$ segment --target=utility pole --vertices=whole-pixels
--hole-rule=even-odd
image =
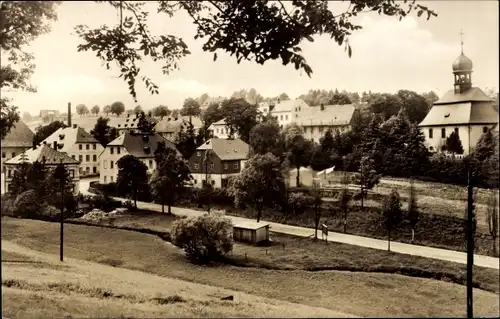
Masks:
[[[473,317],[473,275],[474,253],[474,235],[475,227],[474,209],[473,186],[473,182],[472,180],[473,176],[471,167],[469,165],[468,172],[468,199],[467,232],[467,318],[472,319]]]
[[[204,157],[205,163],[205,169],[206,177],[205,182],[206,180],[206,185],[208,193],[208,213],[210,213],[211,207],[211,196],[212,188],[211,190],[212,185],[210,183],[208,179],[209,177],[209,161],[210,151],[208,148],[205,152],[205,159]]]

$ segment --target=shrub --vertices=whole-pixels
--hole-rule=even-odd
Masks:
[[[39,214],[40,219],[50,221],[55,221],[59,220],[60,216],[60,210],[53,206],[48,205],[41,210],[40,215]]]
[[[42,201],[38,197],[36,191],[32,190],[28,190],[18,195],[14,202],[13,213],[14,216],[26,218],[36,218],[40,215],[43,208],[42,205]]]
[[[89,204],[91,209],[97,209],[102,210],[106,212],[109,212],[117,208],[122,207],[122,203],[120,201],[112,199],[112,198],[98,194],[98,195],[93,196],[89,196],[87,204],[88,203]]]
[[[172,224],[171,237],[173,244],[183,249],[188,257],[193,261],[200,263],[207,263],[213,261],[220,261],[232,250],[233,246],[233,237],[232,239],[233,228],[231,220],[224,216],[224,212],[214,210],[209,214],[205,214],[201,216],[181,219],[176,221]]]
[[[301,192],[297,192],[299,193],[290,193],[289,196],[289,204],[292,210],[293,214],[297,215],[300,214],[304,213],[307,207],[311,205],[313,200],[312,197]]]
[[[5,194],[3,195],[2,196],[0,206],[1,204],[1,216],[14,216],[13,211],[14,205],[13,207],[14,201],[15,200],[11,198]]]

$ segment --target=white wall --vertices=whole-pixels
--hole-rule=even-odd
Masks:
[[[206,174],[202,173],[193,173],[195,174],[191,174],[193,178],[194,187],[201,188],[203,185],[203,180],[206,180]],[[214,188],[221,188],[222,186],[222,175],[220,174],[209,174],[208,177],[209,181],[213,181],[215,183],[210,183],[212,184]]]
[[[76,160],[81,161],[80,166],[80,172],[82,175],[95,174],[99,174],[100,166],[99,155],[105,148],[99,143],[76,143],[71,146],[70,150],[68,150],[67,154]],[[82,148],[80,151],[80,144]],[[95,172],[93,171],[95,167]]]
[[[347,131],[350,129],[350,125],[334,126],[322,126],[322,130],[321,132],[320,126],[311,126],[307,125],[309,126],[302,126],[302,127],[304,131],[304,137],[309,140],[313,140],[315,142],[319,143],[320,138],[324,136],[329,128],[332,132],[333,135],[337,129],[342,133]]]
[[[488,127],[490,130],[494,125],[490,124],[488,125],[472,125],[468,126],[464,125],[456,126],[443,126],[425,127],[421,127],[425,137],[425,144],[427,148],[434,152],[439,151],[441,146],[445,144],[446,138],[457,128],[458,128],[460,140],[461,140],[465,155],[469,154],[469,145],[471,153],[483,134],[483,127]],[[433,138],[429,138],[429,129],[433,129]],[[441,131],[444,127],[446,135],[442,139]],[[470,144],[468,143],[470,138]],[[432,150],[429,148],[432,147]]]
[[[271,115],[275,117],[277,120],[281,128],[284,128],[286,125],[291,123],[295,121],[294,114],[294,112],[292,111],[271,111]]]
[[[230,130],[226,125],[216,125],[212,124],[211,127],[214,138],[215,137],[223,139],[228,139]],[[237,137],[237,133],[235,131],[235,138]]]
[[[124,156],[129,154],[126,149],[122,146],[108,146],[101,155],[99,159],[101,168],[99,176],[99,183],[104,184],[115,182],[117,178],[118,174],[118,168],[117,163],[120,158]],[[152,174],[156,168],[156,163],[153,156],[146,158],[139,159],[145,164],[148,169],[148,173]],[[111,148],[113,148],[113,154],[111,154]],[[116,151],[120,148],[120,154]],[[111,162],[112,164],[113,167],[111,167]]]

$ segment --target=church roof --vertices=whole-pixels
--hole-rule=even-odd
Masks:
[[[465,102],[486,102],[491,100],[482,90],[476,87],[473,87],[468,90],[462,93],[457,93],[453,90],[449,90],[446,94],[433,104],[435,105],[440,104],[445,104]]]
[[[1,142],[2,147],[28,147],[28,148],[33,146],[33,142],[34,134],[30,129],[24,122],[20,120],[14,124],[10,131]]]
[[[498,113],[489,102],[485,103],[481,102],[463,102],[461,103],[434,105],[419,126],[431,126],[454,125],[497,123],[498,121]]]
[[[452,65],[453,70],[454,72],[467,71],[472,71],[473,65],[472,60],[467,57],[462,53],[454,62]]]

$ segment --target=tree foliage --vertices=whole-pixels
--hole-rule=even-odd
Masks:
[[[354,175],[353,182],[360,186],[361,206],[364,207],[364,202],[363,204],[364,199],[367,195],[367,192],[379,183],[380,179],[380,176],[375,169],[374,160],[366,156],[361,159],[360,168],[358,173]]]
[[[98,115],[100,111],[100,107],[98,105],[94,105],[91,109],[91,113],[97,116]]]
[[[85,115],[89,113],[89,111],[86,105],[82,104],[78,104],[80,105],[77,105],[76,110],[77,112],[80,116]]]
[[[488,230],[492,238],[493,244],[493,252],[496,256],[497,252],[497,247],[496,243],[498,238],[500,235],[499,218],[500,220],[499,211],[498,192],[495,190],[490,192],[488,200],[487,213]]]
[[[183,158],[188,159],[193,155],[199,145],[198,144],[199,141],[193,125],[191,123],[187,123],[186,126],[182,125],[177,137],[176,136],[175,144],[180,153],[182,154]]]
[[[123,102],[117,101],[113,103],[112,103],[110,107],[110,111],[111,113],[117,115],[115,116],[119,116],[125,112],[125,106]]]
[[[283,131],[287,153],[287,158],[291,166],[297,170],[296,179],[296,185],[300,187],[300,167],[306,167],[309,165],[313,149],[313,145],[310,141],[305,139],[303,135],[303,131],[301,127],[294,123],[293,123],[286,126]]]
[[[110,115],[108,114],[111,113],[111,107],[110,105],[106,105],[107,106],[104,106],[103,111],[106,115]]]
[[[257,106],[249,104],[245,99],[229,99],[222,102],[221,111],[229,130],[229,135],[232,139],[237,134],[240,139],[247,143],[249,143],[251,129],[258,123],[257,120],[259,112]]]
[[[153,115],[161,118],[162,119],[164,118],[162,117],[168,116],[170,113],[170,111],[167,106],[161,105],[159,105],[153,109]]]
[[[39,144],[60,128],[64,128],[67,127],[63,122],[59,121],[54,121],[44,126],[39,125],[35,130],[35,136],[34,134],[33,144],[37,145]]]
[[[118,137],[118,134],[117,129],[108,125],[109,119],[110,118],[107,118],[99,117],[95,125],[93,130],[91,130],[90,134],[97,140],[98,140],[101,145],[105,147],[105,146]]]
[[[463,154],[464,150],[459,135],[454,131],[447,137],[445,143],[442,148],[443,151],[447,151],[453,154]]]
[[[156,125],[150,117],[146,116],[146,115],[142,110],[138,115],[138,119],[137,128],[141,134],[153,134],[155,131],[155,125]]]
[[[411,243],[415,242],[414,241],[415,228],[419,220],[419,209],[416,203],[417,200],[414,185],[414,181],[412,180],[414,179],[410,180],[410,188],[409,192],[407,214],[406,219],[410,222],[412,234],[411,239]]]
[[[142,161],[135,157],[131,155],[125,155],[119,159],[117,163],[118,169],[117,183],[117,187],[120,193],[133,197],[134,203],[135,208],[137,209],[137,199],[139,192],[144,191],[149,189],[148,180],[147,167]]]
[[[394,189],[389,196],[384,199],[382,206],[383,225],[387,231],[388,235],[388,250],[390,250],[391,231],[402,221],[403,215],[401,205],[400,197],[399,193]]]
[[[184,101],[182,109],[180,110],[180,114],[183,116],[191,116],[189,117],[196,116],[200,116],[201,112],[201,108],[200,104],[194,99],[192,98],[188,98]]]
[[[270,153],[282,160],[284,159],[285,143],[284,139],[277,121],[272,118],[267,118],[266,120],[256,125],[250,130],[249,143],[254,154],[259,154],[263,155],[267,153]]]

